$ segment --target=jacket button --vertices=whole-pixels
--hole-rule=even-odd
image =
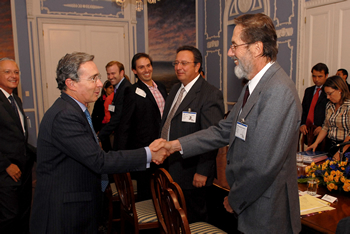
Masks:
[[[231,164],[230,163],[229,159],[227,162],[227,165]]]

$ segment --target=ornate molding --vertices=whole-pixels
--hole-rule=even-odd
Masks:
[[[210,54],[217,54],[217,55],[219,58],[219,65],[220,73],[219,77],[220,81],[220,88],[219,88],[222,92],[223,90],[222,69],[222,54],[220,53],[220,49],[216,49],[218,50],[208,50],[206,51],[205,60],[205,65],[206,63],[205,70],[205,74],[208,74],[207,70],[208,66],[207,58],[208,58]]]
[[[287,44],[287,45],[290,50],[290,73],[289,75],[290,77],[291,80],[293,76],[292,77],[293,71],[293,46],[291,44],[291,39],[287,39],[289,40],[281,41],[277,41],[277,44],[279,48],[281,44]]]
[[[206,41],[207,40],[215,38],[220,38],[220,34],[222,31],[222,8],[221,1],[219,1],[220,17],[219,15],[220,22],[219,31],[218,29],[217,35],[209,36],[207,29],[207,4],[206,4],[208,0],[205,0],[204,4],[205,18],[205,33],[204,33],[206,37]]]
[[[48,15],[67,15],[72,16],[70,15],[81,16],[97,17],[114,18],[123,18],[124,16],[124,10],[123,6],[120,11],[115,14],[92,13],[86,13],[88,12],[80,13],[73,11],[75,10],[67,12],[55,11],[50,10],[48,7],[44,6],[44,2],[47,0],[40,0],[40,10],[42,11],[46,11]],[[100,9],[104,9],[104,7],[102,6],[90,4],[83,4],[72,3],[68,4],[63,4],[64,7],[80,9],[95,9],[93,10]]]
[[[246,13],[249,11],[255,11],[260,10],[264,8],[263,6],[265,6],[264,13],[267,15],[269,15],[269,4],[268,0],[233,0],[233,2],[229,3],[230,4],[229,14],[228,16],[230,17],[239,15],[242,13]],[[263,3],[262,1],[264,1],[264,5]]]
[[[288,22],[284,22],[280,23],[280,21],[277,17],[277,0],[275,0],[274,5],[275,6],[274,9],[274,18],[273,20],[277,22],[276,25],[276,27],[278,27],[285,24],[289,25],[292,24],[291,22],[292,18],[296,15],[294,15],[294,11],[295,5],[294,0],[291,0],[292,4],[292,12],[288,19]]]
[[[276,30],[277,37],[279,38],[283,37],[292,36],[293,34],[293,29],[292,27],[290,28],[284,28]]]
[[[305,2],[305,7],[306,9],[316,7],[325,5],[333,3],[347,1],[345,0],[310,0]]]
[[[34,18],[33,14],[34,16],[33,11],[33,0],[26,0],[27,17],[28,19],[32,19]]]

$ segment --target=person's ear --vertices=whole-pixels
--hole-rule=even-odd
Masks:
[[[75,90],[76,89],[75,84],[76,82],[71,79],[72,78],[67,78],[65,81],[65,83],[68,89],[73,90]]]

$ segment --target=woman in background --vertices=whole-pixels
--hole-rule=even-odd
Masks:
[[[338,160],[340,159],[338,150],[336,147],[332,148],[334,146],[341,143],[346,142],[350,140],[350,95],[348,87],[344,80],[338,76],[332,76],[326,80],[322,88],[326,95],[329,101],[326,106],[326,115],[324,123],[320,132],[315,142],[306,149],[307,150],[313,149],[314,152],[318,145],[326,136],[326,151],[328,151],[328,156]],[[350,145],[345,145],[342,152],[350,151]]]
[[[114,92],[114,88],[110,81],[108,79],[104,84],[102,90],[101,96],[99,97],[95,103],[94,108],[92,114],[92,121],[94,128],[95,132],[98,133],[101,129],[105,123],[103,122],[105,114],[104,109],[104,103],[107,97],[108,96]]]

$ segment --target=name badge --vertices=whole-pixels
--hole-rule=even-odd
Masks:
[[[135,93],[144,98],[146,97],[146,95],[145,91],[139,88],[136,88],[136,89]]]
[[[240,122],[237,122],[236,130],[235,135],[238,138],[244,141],[245,141],[246,137],[247,131],[248,126],[247,125]]]
[[[108,106],[108,110],[111,112],[114,112],[115,110],[115,106],[111,104]]]
[[[195,123],[196,123],[196,112],[189,112],[183,111],[182,114],[182,122]]]

